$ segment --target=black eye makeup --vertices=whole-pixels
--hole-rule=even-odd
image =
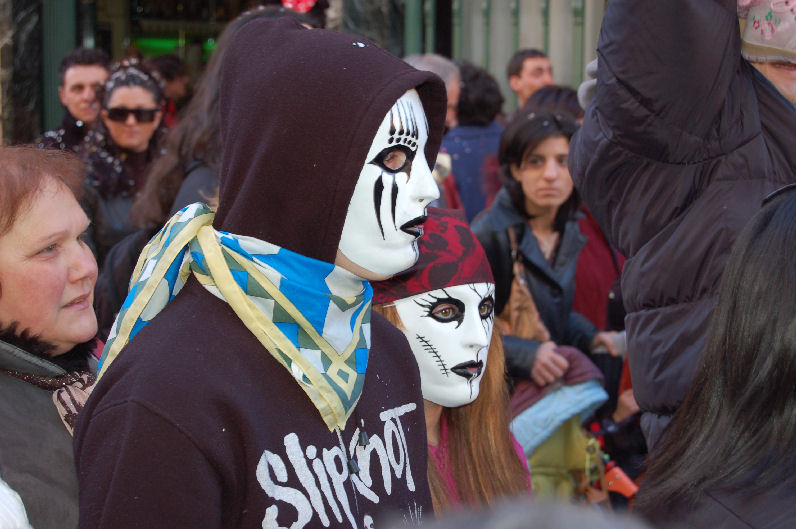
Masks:
[[[369,163],[377,165],[384,171],[393,174],[404,171],[409,165],[410,167],[416,153],[405,146],[399,145],[386,147],[372,159]]]
[[[493,315],[494,311],[494,298],[490,295],[482,300],[479,306],[479,314],[482,320],[490,319]]]
[[[465,312],[465,308],[464,304],[461,300],[451,297],[443,290],[447,296],[439,297],[429,294],[427,299],[414,300],[417,305],[426,309],[425,317],[430,317],[439,322],[444,323],[456,322],[457,329],[463,321]]]

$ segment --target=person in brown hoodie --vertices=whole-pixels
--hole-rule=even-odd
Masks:
[[[384,278],[414,265],[426,205],[437,196],[430,169],[440,144],[446,106],[444,86],[439,77],[414,69],[362,38],[321,30],[307,30],[293,20],[256,19],[243,26],[231,42],[222,66],[221,123],[223,146],[218,212],[196,203],[178,212],[143,252],[127,298],[103,353],[99,382],[77,424],[75,446],[80,492],[80,527],[192,527],[196,528],[367,527],[389,511],[417,524],[432,512],[426,472],[425,428],[418,370],[404,335],[370,310],[371,287],[367,280]]]

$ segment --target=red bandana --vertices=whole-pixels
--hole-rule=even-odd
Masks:
[[[428,219],[423,225],[423,234],[419,240],[420,257],[417,263],[406,272],[384,281],[372,282],[374,293],[373,304],[383,304],[415,295],[451,286],[474,283],[494,283],[493,276],[484,251],[467,224],[462,213],[458,211],[435,208],[427,208]]]

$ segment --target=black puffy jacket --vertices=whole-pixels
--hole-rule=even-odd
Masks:
[[[721,274],[734,240],[749,218],[759,209],[764,195],[785,184],[796,181],[796,110],[753,66],[741,58],[739,30],[734,0],[614,0],[608,5],[598,45],[598,80],[595,98],[586,110],[585,122],[571,142],[570,169],[577,189],[611,241],[628,258],[623,271],[622,290],[627,311],[628,350],[636,400],[645,412],[642,423],[649,445],[653,445],[684,396],[700,357]]]

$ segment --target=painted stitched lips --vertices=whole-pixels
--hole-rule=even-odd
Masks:
[[[483,369],[483,361],[479,360],[480,361],[470,361],[458,364],[450,369],[450,371],[468,380],[479,376]]]
[[[427,219],[427,215],[422,215],[411,220],[401,225],[400,230],[412,236],[416,237],[420,237],[423,232],[422,227]]]

